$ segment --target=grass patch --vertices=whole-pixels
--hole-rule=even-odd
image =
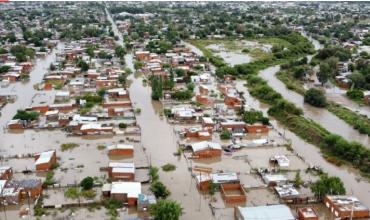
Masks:
[[[163,171],[167,172],[174,171],[176,168],[176,166],[172,164],[168,163],[162,166],[161,167]]]
[[[351,110],[340,105],[332,102],[329,102],[328,106],[327,104],[327,109],[341,119],[352,126],[356,129],[362,134],[366,134],[370,136],[370,120],[366,117],[352,111]]]
[[[302,95],[304,95],[306,91],[301,81],[295,78],[290,74],[286,71],[279,71],[276,75],[277,78],[285,84],[287,88],[296,92]]]
[[[105,145],[101,145],[101,144],[97,146],[97,149],[99,150],[103,150],[107,147]]]
[[[92,189],[88,190],[83,190],[80,192],[81,196],[82,196],[87,199],[91,199],[95,198],[96,194],[96,191]]]
[[[79,146],[79,144],[73,143],[63,143],[62,145],[61,143],[61,147],[60,145],[62,151],[71,150]]]
[[[79,191],[77,187],[69,187],[71,188],[66,188],[68,189],[64,192],[64,196],[67,198],[73,199],[77,199],[78,198],[80,194],[79,195]]]

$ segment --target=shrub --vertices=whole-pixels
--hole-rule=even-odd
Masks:
[[[314,193],[316,197],[321,199],[322,198],[326,195],[328,194],[333,195],[342,195],[346,193],[346,191],[343,183],[339,177],[330,177],[326,174],[324,174],[320,176],[320,180],[314,183],[311,187],[312,192]]]
[[[39,113],[35,111],[28,112],[23,110],[18,110],[16,114],[13,118],[14,119],[18,119],[22,120],[31,121],[38,119],[39,115]]]
[[[83,198],[91,199],[95,198],[96,194],[96,191],[95,191],[91,189],[89,190],[82,190],[81,192],[81,196],[85,197]]]
[[[89,190],[92,189],[92,188],[94,184],[94,179],[91,177],[86,177],[80,182],[80,186],[85,190]]]
[[[158,171],[160,170],[156,167],[152,167],[154,166],[150,167],[149,171],[149,175],[151,176],[152,181],[157,181],[159,178]]]
[[[155,181],[151,184],[150,189],[157,198],[163,198],[163,199],[167,198],[170,194],[170,192],[163,183],[157,180],[158,181]]]
[[[75,187],[69,187],[71,188],[66,188],[68,189],[64,192],[64,196],[68,198],[75,199],[77,199],[79,196],[79,192],[77,188]]]
[[[172,98],[176,100],[186,100],[191,99],[193,95],[192,91],[188,90],[181,90],[177,91],[172,94]]]
[[[170,200],[159,200],[156,204],[152,204],[149,208],[151,215],[153,215],[155,219],[162,220],[178,220],[182,214],[182,210],[183,210],[180,204],[174,201]]]
[[[162,170],[166,172],[173,171],[176,169],[176,166],[172,164],[168,163],[162,166]]]
[[[54,172],[50,170],[50,171],[47,172],[46,178],[44,182],[44,184],[48,186],[51,185],[52,185],[56,182],[54,178]]]
[[[306,92],[304,97],[304,101],[316,107],[325,107],[327,103],[326,100],[326,98],[323,92],[322,91],[317,89],[311,88]]]
[[[220,138],[223,140],[226,140],[231,139],[232,135],[232,133],[230,131],[226,130],[225,130],[220,134]]]
[[[127,124],[123,123],[119,123],[119,128],[123,129],[127,128]]]
[[[71,150],[79,146],[79,144],[75,143],[63,143],[62,145],[61,143],[61,147],[60,145],[62,151]]]

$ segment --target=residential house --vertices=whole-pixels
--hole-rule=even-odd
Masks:
[[[37,171],[44,171],[49,170],[53,167],[52,166],[56,164],[57,160],[56,155],[56,151],[54,150],[50,150],[52,151],[48,151],[37,154],[33,157],[35,157],[35,166]]]
[[[134,152],[134,147],[133,145],[123,144],[116,144],[108,146],[109,155],[114,156],[118,155],[123,156],[133,156]]]
[[[335,217],[343,220],[353,218],[351,219],[360,218],[368,218],[370,217],[370,213],[368,208],[361,203],[356,197],[343,195],[326,195],[324,198],[324,203],[327,208],[335,215]]]
[[[135,167],[134,163],[113,162],[112,162],[110,162],[108,166],[108,170],[109,176],[112,180],[116,181],[120,180],[125,181],[134,181],[135,177]]]

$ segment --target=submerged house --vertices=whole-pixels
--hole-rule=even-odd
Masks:
[[[201,141],[203,142],[194,143],[190,145],[191,148],[193,152],[193,156],[197,158],[207,158],[220,157],[222,152],[222,148],[220,144],[218,143],[211,142],[205,141]]]

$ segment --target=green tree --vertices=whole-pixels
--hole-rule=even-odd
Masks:
[[[231,139],[232,135],[232,133],[230,131],[226,130],[225,130],[220,134],[220,138],[223,140],[226,140]]]
[[[88,190],[92,189],[92,188],[94,184],[94,180],[93,178],[88,176],[89,177],[85,177],[80,183],[80,185],[84,190]]]
[[[137,70],[142,68],[144,64],[142,62],[136,61],[134,63],[134,68]]]
[[[153,100],[158,100],[163,97],[163,92],[162,79],[159,77],[153,77],[151,81],[152,91],[152,92],[151,96]]]
[[[150,189],[154,194],[157,198],[163,198],[163,199],[167,198],[170,194],[170,192],[163,183],[157,180],[158,181],[155,181],[151,184]]]
[[[123,58],[125,56],[126,52],[126,50],[121,46],[117,46],[115,49],[115,55],[120,58]]]
[[[14,119],[18,119],[22,120],[31,121],[38,119],[39,115],[39,113],[35,111],[28,112],[23,110],[18,110],[16,114],[13,118]]]
[[[304,97],[304,101],[316,107],[325,107],[327,102],[326,103],[326,98],[323,92],[320,90],[313,88],[312,88],[307,91],[306,92]]]
[[[180,204],[174,201],[170,200],[159,200],[156,204],[152,204],[149,208],[151,215],[153,215],[155,220],[178,220],[182,214],[183,209],[182,208]]]
[[[84,61],[85,60],[79,59],[77,63],[77,66],[81,68],[81,71],[85,71],[84,72],[88,70],[89,69],[89,65]]]
[[[329,65],[329,64],[324,62],[320,64],[320,70],[317,74],[318,79],[322,84],[323,85],[327,82],[329,78],[331,73],[331,69]]]
[[[346,191],[343,183],[339,177],[330,177],[326,174],[324,174],[320,176],[320,180],[319,180],[313,184],[312,183],[311,189],[314,194],[317,198],[321,199],[326,195],[342,195],[346,193]]]

